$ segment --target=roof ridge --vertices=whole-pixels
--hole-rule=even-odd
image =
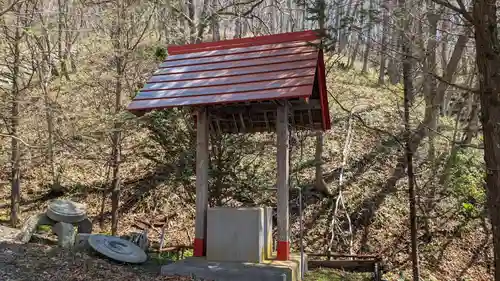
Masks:
[[[279,34],[267,35],[252,37],[234,39],[218,41],[184,45],[172,45],[167,48],[169,55],[185,54],[206,51],[245,47],[281,43],[297,41],[310,41],[318,39],[321,37],[319,31],[315,30],[306,30],[308,31],[291,32]]]

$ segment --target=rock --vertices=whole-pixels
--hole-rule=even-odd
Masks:
[[[62,222],[71,223],[75,223],[80,222],[87,218],[85,205],[68,200],[62,199],[56,199],[51,202],[48,207],[46,213],[48,217],[55,221]]]
[[[77,223],[78,231],[78,233],[92,233],[93,225],[91,220],[88,217],[83,220]]]
[[[19,229],[12,228],[0,225],[0,242],[6,242],[13,243],[20,239],[19,238],[20,233],[21,233]]]
[[[123,262],[132,263],[144,263],[147,259],[147,255],[143,250],[133,243],[129,241],[117,237],[104,235],[94,234],[89,236],[88,242],[93,249],[102,254],[112,259]]]
[[[28,218],[24,223],[21,229],[21,231],[18,238],[23,243],[28,243],[30,240],[32,236],[37,230],[38,226],[43,225],[48,225],[52,226],[57,223],[56,222],[49,218],[46,214],[42,213],[43,214],[34,215]]]
[[[74,246],[75,242],[75,230],[73,225],[69,223],[62,222],[58,222],[53,226],[52,231],[57,235],[58,239],[58,245],[63,248],[71,248]]]

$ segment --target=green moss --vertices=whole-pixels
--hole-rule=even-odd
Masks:
[[[39,225],[37,229],[38,232],[51,232],[52,227],[49,225]]]

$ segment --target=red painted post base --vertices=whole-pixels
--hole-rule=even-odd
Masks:
[[[277,250],[277,260],[285,261],[290,259],[290,246],[288,241],[278,241]]]
[[[194,241],[194,247],[193,256],[197,257],[201,257],[205,256],[204,245],[204,239],[200,238],[195,238]]]

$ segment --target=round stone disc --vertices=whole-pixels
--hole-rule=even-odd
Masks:
[[[143,250],[133,243],[127,240],[122,239],[118,237],[97,234],[93,234],[88,238],[88,242],[91,247],[98,252],[112,259],[119,261],[130,263],[144,263],[147,259],[147,255]]]
[[[61,222],[72,223],[76,223],[81,221],[86,218],[86,210],[84,205],[79,203],[74,202],[69,200],[61,199],[56,199],[51,202],[48,207],[46,213],[49,218],[55,221]]]

